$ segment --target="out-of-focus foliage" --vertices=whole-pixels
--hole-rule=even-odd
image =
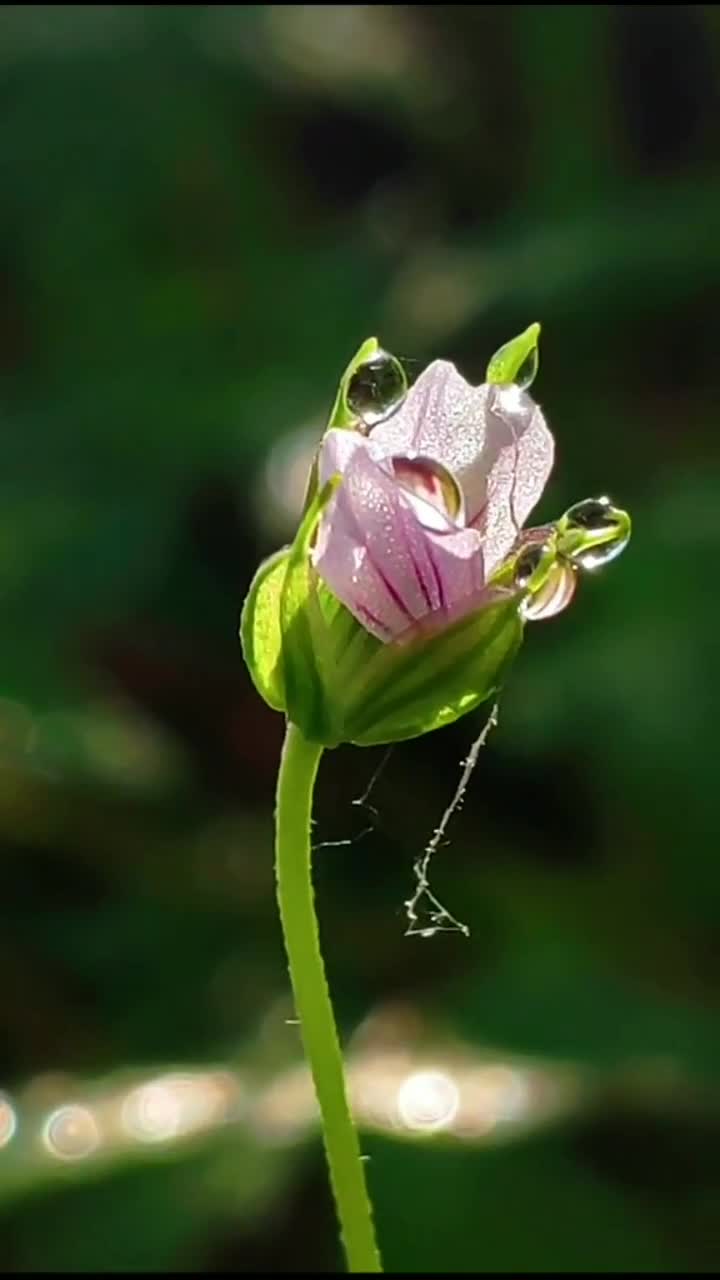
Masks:
[[[0,1140],[0,1264],[6,1269],[333,1269],[339,1257],[319,1146],[295,1141],[294,1110],[305,1105],[287,1071],[300,1061],[272,893],[272,794],[282,723],[253,692],[236,640],[240,604],[258,561],[293,534],[309,455],[346,362],[367,332],[406,358],[410,375],[433,357],[451,358],[477,382],[498,345],[536,318],[543,322],[543,362],[535,390],[555,430],[559,458],[538,519],[603,490],[634,515],[634,539],[625,557],[583,588],[567,615],[531,628],[450,843],[435,858],[433,887],[472,932],[405,940],[402,904],[412,887],[412,862],[441,817],[477,721],[396,748],[374,792],[378,829],[355,845],[318,851],[317,886],[331,982],[347,1034],[386,1004],[396,1046],[422,1017],[425,1063],[447,1065],[448,1045],[577,1074],[585,1083],[554,1115],[495,1143],[504,1117],[481,1089],[471,1136],[408,1140],[390,1118],[365,1137],[383,1247],[393,1270],[716,1270],[718,1263],[720,1005],[716,638],[720,609],[712,572],[720,551],[717,330],[720,277],[719,19],[715,6],[23,6],[0,9],[0,853],[3,891]],[[187,1065],[239,1074],[248,1094],[181,1130],[170,1092],[151,1095],[145,1131],[128,1121],[127,1090]],[[363,826],[359,797],[378,754],[343,748],[325,759],[318,803],[318,839],[344,839]],[[279,1130],[258,1119],[259,1100],[279,1082]],[[395,1075],[377,1070],[373,1089],[396,1091]]]

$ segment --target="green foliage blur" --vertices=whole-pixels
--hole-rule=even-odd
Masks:
[[[707,5],[220,6],[8,5],[0,9],[0,861],[2,872],[0,1063],[0,1270],[334,1271],[341,1261],[318,1138],[294,1131],[292,1073],[301,1061],[274,902],[271,843],[274,778],[283,725],[252,690],[236,636],[241,602],[259,559],[292,537],[309,458],[348,358],[370,333],[405,360],[411,376],[439,356],[479,383],[492,351],[535,319],[544,326],[536,393],[556,433],[558,461],[537,521],[605,491],[634,515],[634,539],[623,558],[583,585],[568,613],[530,629],[461,813],[432,865],[433,890],[472,931],[406,939],[403,903],[413,889],[412,864],[440,819],[482,715],[394,750],[374,790],[375,831],[351,844],[318,850],[316,880],[329,976],[345,1036],[381,1068],[384,1039],[438,1068],[455,1052],[542,1072],[564,1102],[546,1115],[534,1094],[514,1131],[490,1108],[466,1136],[412,1137],[383,1122],[362,1135],[382,1245],[390,1271],[714,1271],[720,1264],[720,899],[716,555],[720,556],[718,313],[720,302],[720,9]],[[175,1071],[210,1073],[235,1101],[184,1135],[173,1118],[123,1128],[109,1101]],[[325,757],[318,800],[318,841],[360,836],[367,816],[355,805],[378,762],[378,752],[341,749]],[[286,1129],[267,1126],[268,1105],[285,1080]]]

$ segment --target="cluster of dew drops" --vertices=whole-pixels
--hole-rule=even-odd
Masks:
[[[537,591],[530,591],[521,604],[522,616],[529,622],[551,617],[565,609],[573,598],[578,572],[595,570],[610,562],[625,549],[629,533],[618,525],[614,507],[608,497],[584,499],[570,507],[563,518],[564,528],[584,533],[591,545],[581,546],[569,553],[557,551],[542,536],[530,542],[519,552],[513,571],[513,582],[518,587],[527,589],[543,561],[550,562],[544,581]],[[401,406],[407,393],[407,379],[401,360],[385,351],[378,350],[359,366],[349,379],[345,395],[347,408],[366,434],[395,413]],[[527,390],[535,378],[538,368],[538,353],[535,345],[517,371],[514,384],[521,391]],[[454,501],[457,483],[450,476],[451,485],[439,464],[434,464],[432,477]],[[424,467],[432,464],[430,459],[422,459]],[[603,539],[599,544],[593,541],[599,537]]]

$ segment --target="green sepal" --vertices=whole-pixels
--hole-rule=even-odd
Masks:
[[[240,625],[240,637],[245,661],[258,692],[274,710],[286,711],[281,612],[281,600],[290,554],[290,548],[285,548],[262,563],[254,576],[242,609]]]
[[[515,383],[525,388],[529,387],[537,374],[539,362],[538,343],[541,325],[535,321],[522,333],[499,348],[489,362],[486,373],[486,381],[493,384],[507,385]]]
[[[316,587],[316,575],[311,562],[311,547],[319,519],[341,481],[339,476],[331,478],[313,500],[303,518],[290,551],[280,598],[280,618],[285,688],[285,709],[289,719],[301,728],[308,740],[326,743],[333,735],[334,709],[326,697],[323,676],[324,638],[327,627],[319,608]]]
[[[326,429],[353,429],[357,424],[357,420],[348,407],[346,398],[347,386],[355,371],[379,351],[379,344],[376,338],[372,337],[364,341],[349,363],[341,378]],[[309,508],[317,494],[318,474],[318,460],[317,455],[312,464],[303,505],[303,515]]]
[[[420,631],[410,639],[386,644],[369,634],[319,579],[310,561],[310,546],[317,521],[332,492],[332,484],[320,494],[302,523],[295,543],[261,567],[252,586],[242,618],[243,649],[257,689],[273,708],[284,711],[308,739],[330,748],[344,742],[370,746],[412,738],[451,723],[495,694],[521,642],[523,629],[516,593],[498,591],[496,600],[458,622],[435,632]]]
[[[331,479],[312,503],[302,520],[292,545],[280,551],[262,563],[251,584],[241,612],[240,633],[243,654],[254,683],[264,700],[274,709],[288,713],[299,711],[298,701],[302,700],[304,686],[314,686],[311,677],[315,667],[313,648],[310,635],[308,606],[311,594],[311,579],[315,576],[310,564],[310,547],[320,515],[340,482],[336,477]]]
[[[353,429],[357,424],[357,419],[348,406],[346,397],[348,384],[359,367],[369,361],[380,349],[377,338],[372,337],[364,341],[349,363],[340,381],[335,401],[330,416],[327,429]]]
[[[507,593],[456,623],[431,635],[420,631],[409,641],[384,644],[375,640],[376,650],[363,655],[368,662],[352,671],[340,661],[334,674],[338,689],[345,688],[344,740],[361,745],[373,745],[409,739],[448,725],[492,696],[498,689],[522,641],[523,627],[516,593]]]

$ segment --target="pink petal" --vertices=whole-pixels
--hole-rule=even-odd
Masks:
[[[324,441],[320,464],[320,477],[332,474],[343,460],[343,482],[322,519],[313,556],[315,568],[333,592],[370,631],[383,640],[395,638],[429,615],[455,611],[485,588],[480,533],[470,528],[443,533],[429,531],[422,523],[412,496],[405,494],[390,472],[389,465],[373,459],[365,439],[355,436],[356,444],[349,447],[333,438],[348,433],[330,432]]]
[[[540,410],[528,395],[515,387],[505,388],[487,384],[475,388],[466,382],[451,363],[438,360],[429,366],[412,387],[401,409],[372,432],[368,445],[376,458],[414,451],[436,459],[453,472],[464,492],[469,523],[477,524],[490,538],[486,559],[493,567],[504,557],[542,492],[553,464],[554,443]]]
[[[483,532],[486,572],[490,575],[505,558],[513,547],[527,518],[542,494],[553,463],[554,442],[540,410],[528,396],[515,387],[490,387],[487,406],[487,437],[480,465],[486,468],[486,496],[484,505],[471,522]]]
[[[465,494],[468,511],[472,514],[481,503],[484,496],[484,482],[481,476],[479,485],[472,485],[472,473],[481,455],[486,435],[486,411],[487,387],[473,388],[462,377],[450,362],[434,361],[420,376],[410,390],[402,407],[389,419],[375,428],[370,437],[371,447],[377,456],[415,452],[434,458],[450,469],[460,482]]]
[[[359,448],[367,449],[367,442],[359,432],[345,429],[332,429],[327,432],[323,439],[319,458],[318,477],[320,489],[336,474],[344,472],[354,452]]]

